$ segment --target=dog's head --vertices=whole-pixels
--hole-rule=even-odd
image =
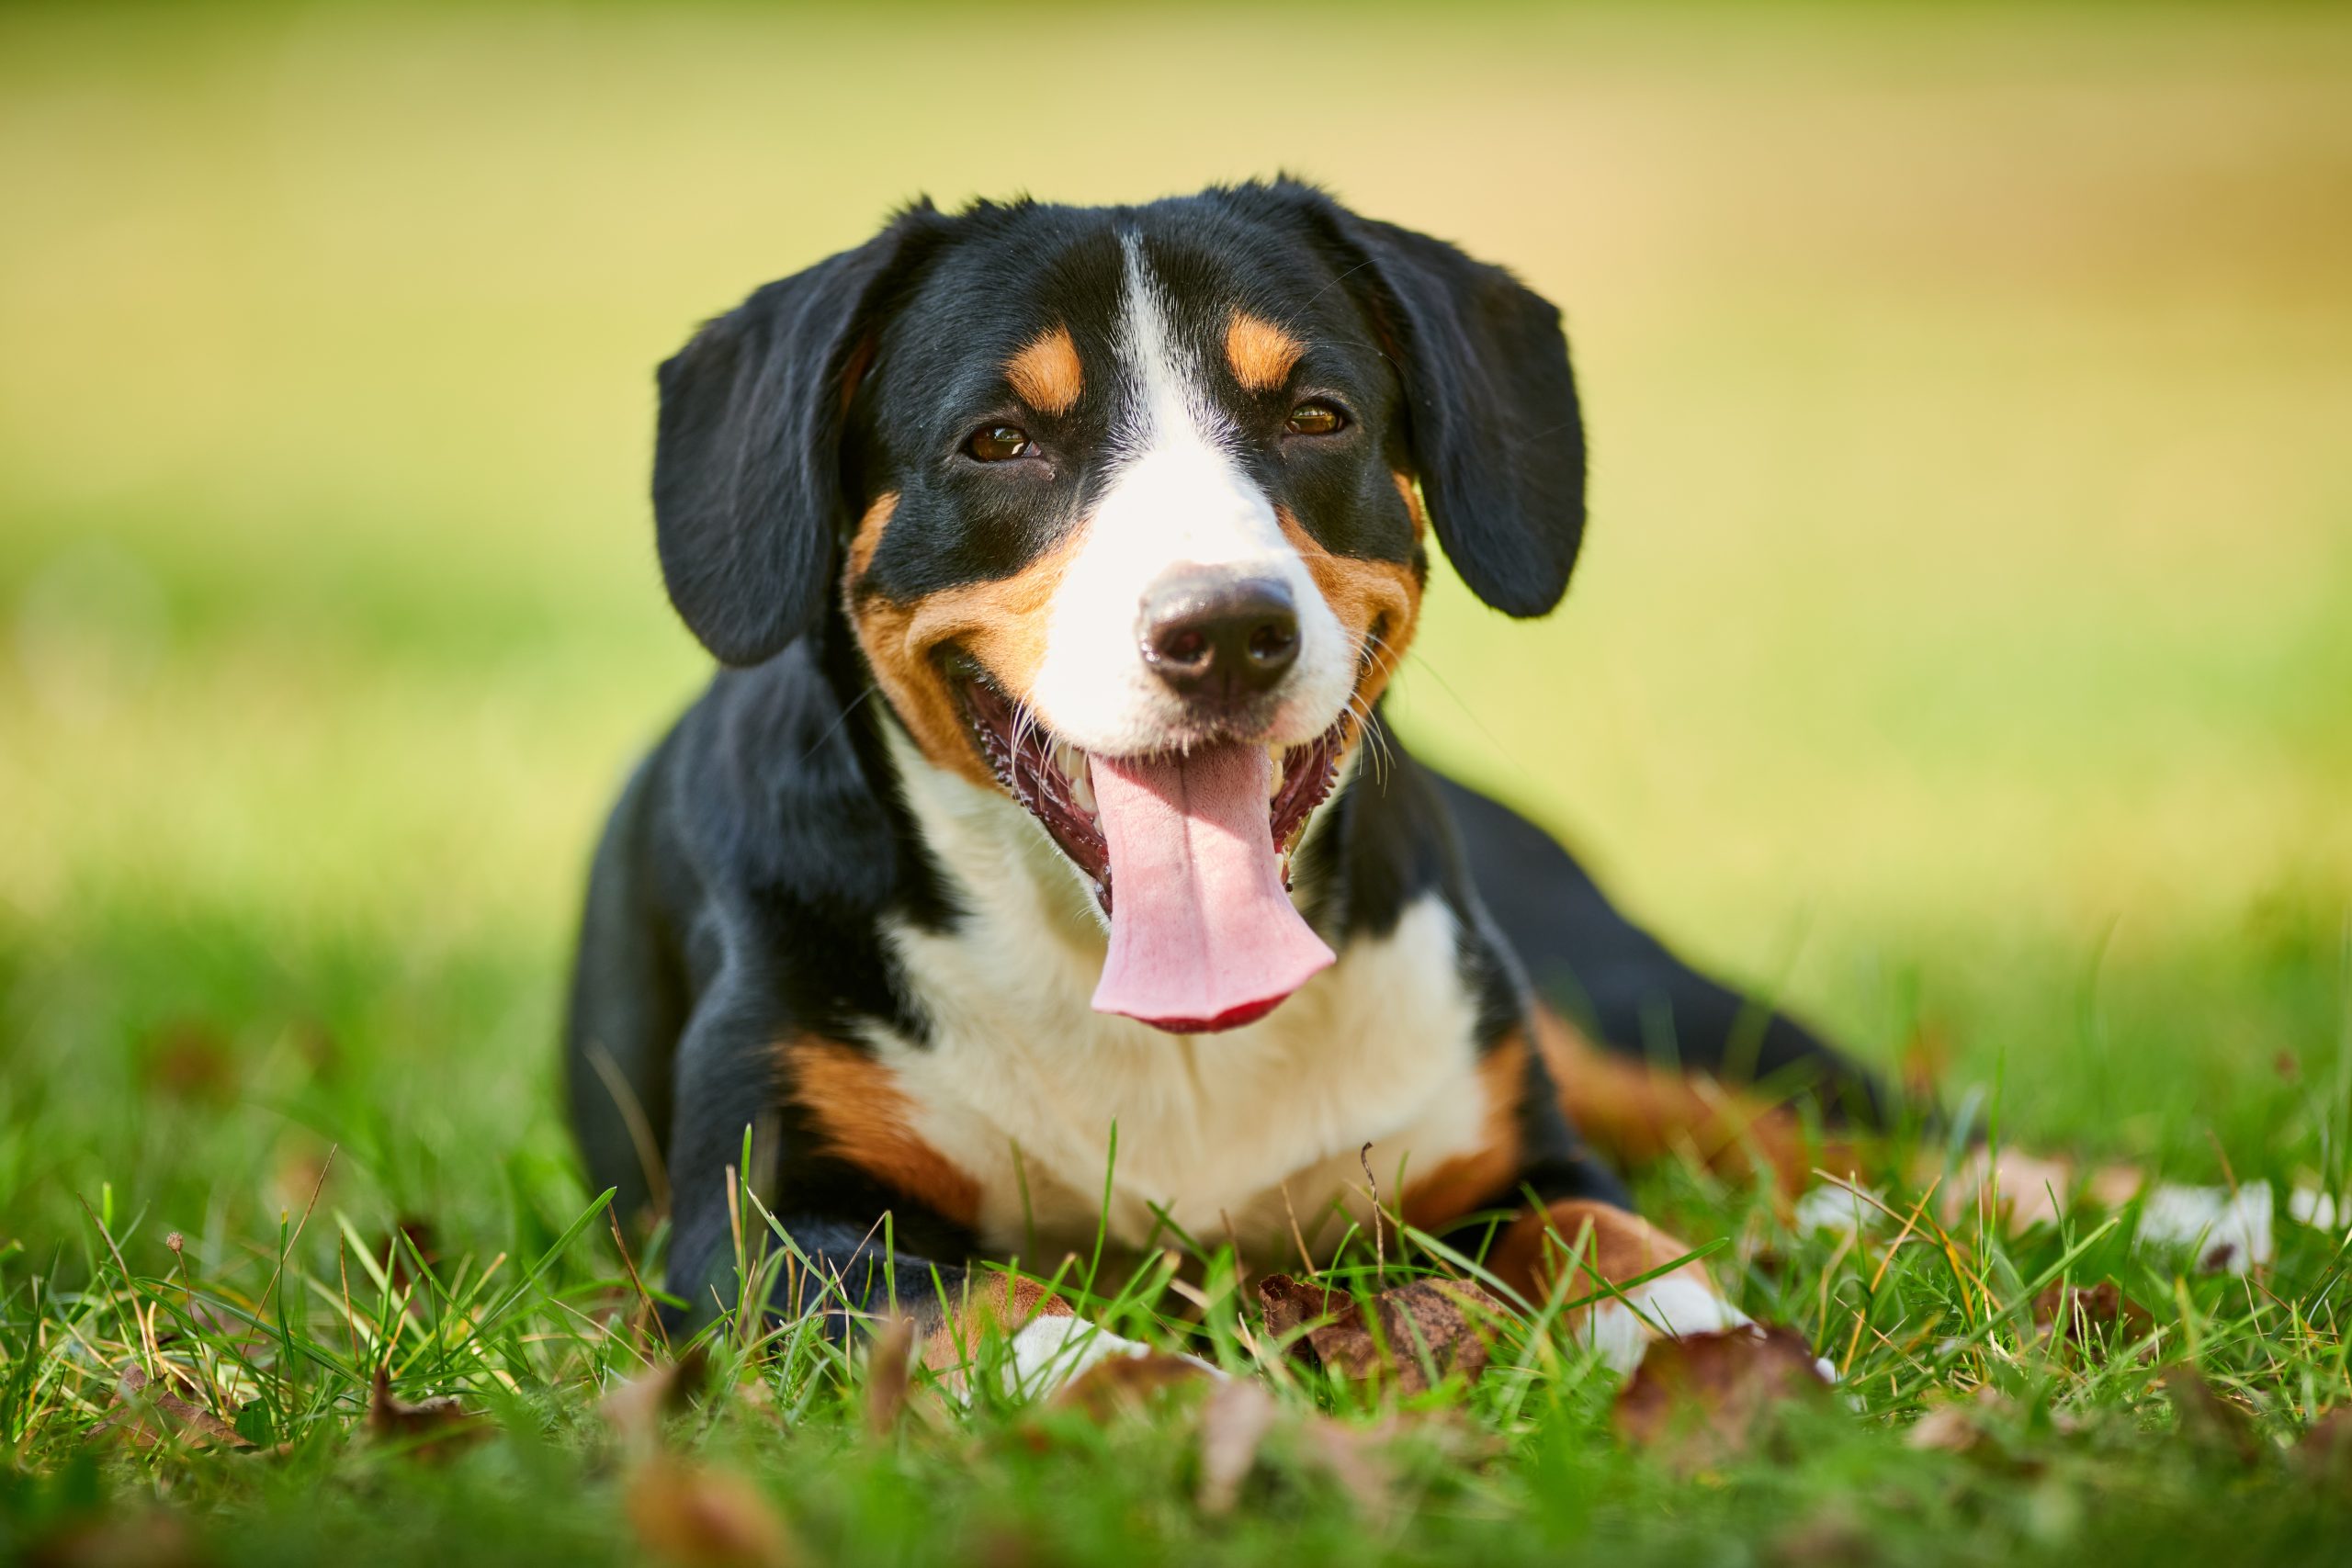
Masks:
[[[1288,852],[1326,795],[1415,629],[1432,529],[1464,581],[1487,603],[1518,616],[1545,613],[1563,594],[1582,533],[1584,453],[1576,394],[1555,310],[1509,276],[1438,241],[1351,214],[1312,187],[1278,183],[1118,209],[987,204],[953,217],[920,206],[865,245],[761,289],[664,364],[654,487],[661,560],[677,610],[722,661],[758,662],[840,611],[898,721],[928,763],[1019,801],[1094,890],[1113,925],[1099,1006],[1174,1029],[1226,1027],[1261,1014],[1330,958],[1284,894]]]

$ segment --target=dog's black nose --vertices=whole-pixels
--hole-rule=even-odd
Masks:
[[[1167,580],[1148,593],[1142,605],[1141,639],[1144,659],[1170,688],[1186,698],[1229,705],[1270,690],[1296,661],[1299,641],[1297,615],[1290,590],[1282,581],[1204,570]]]

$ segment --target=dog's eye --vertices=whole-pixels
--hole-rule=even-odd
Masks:
[[[999,462],[1039,455],[1038,449],[1026,432],[1019,427],[1007,424],[998,424],[981,428],[967,442],[967,452],[980,462]]]
[[[1289,414],[1285,428],[1289,434],[1304,435],[1323,435],[1334,434],[1344,428],[1347,423],[1345,415],[1335,406],[1326,401],[1311,400],[1298,404]]]

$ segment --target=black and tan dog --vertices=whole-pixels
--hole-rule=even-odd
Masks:
[[[1663,1044],[1687,1071],[1805,1077],[1855,1106],[1880,1103],[1862,1074],[1785,1018],[1753,1012],[1619,917],[1562,849],[1523,819],[1413,763],[1380,726],[1378,700],[1412,639],[1435,542],[1482,601],[1519,617],[1548,613],[1566,590],[1584,527],[1584,442],[1557,311],[1498,268],[1286,182],[1117,209],[984,204],[951,217],[919,206],[865,245],[757,291],[663,365],[653,488],[660,559],[676,609],[726,668],[627,786],[594,864],[569,1028],[572,1108],[595,1183],[671,1210],[670,1288],[703,1314],[738,1298],[727,1176],[753,1132],[752,1183],[800,1250],[858,1304],[888,1299],[930,1317],[939,1359],[980,1313],[1005,1328],[1023,1366],[1102,1353],[1062,1304],[971,1264],[1168,1237],[1171,1225],[1270,1260],[1294,1246],[1295,1217],[1365,1209],[1363,1146],[1407,1220],[1433,1231],[1481,1210],[1525,1208],[1487,1255],[1499,1276],[1535,1292],[1566,1236],[1601,1275],[1631,1280],[1690,1251],[1634,1216],[1608,1164],[1672,1147],[1805,1168],[1793,1122],[1651,1064]],[[1624,1365],[1653,1335],[1745,1322],[1692,1265],[1605,1304],[1588,1328]]]

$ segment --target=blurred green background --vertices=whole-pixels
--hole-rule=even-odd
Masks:
[[[1566,309],[1596,459],[1589,550],[1564,613],[1538,626],[1491,617],[1448,580],[1394,706],[1408,735],[1568,834],[1627,902],[1694,955],[1792,1003],[1881,1058],[1928,1040],[1955,1086],[1997,1084],[2010,1126],[2193,1164],[2299,1146],[2300,1073],[2342,1052],[2352,866],[2352,16],[2334,8],[1244,6],[1196,12],[575,6],[0,11],[0,1240],[52,1245],[108,1184],[213,1239],[300,1204],[332,1144],[346,1201],[470,1215],[571,1180],[551,1087],[557,1004],[587,846],[624,768],[695,690],[707,666],[662,597],[645,501],[654,363],[752,287],[854,243],[914,194],[1128,200],[1286,168],[1515,269]]]

